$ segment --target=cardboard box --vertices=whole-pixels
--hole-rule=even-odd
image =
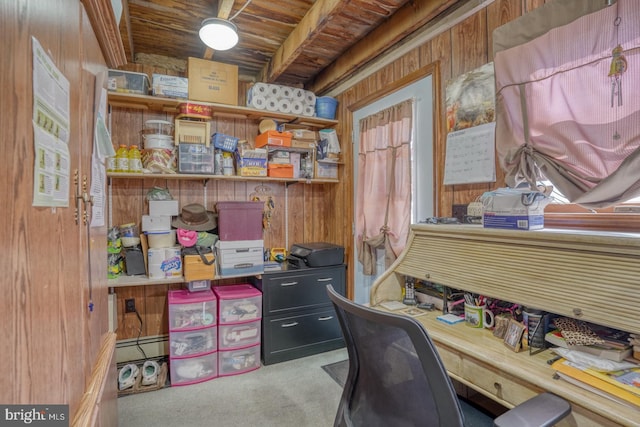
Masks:
[[[483,227],[488,228],[493,228],[527,230],[534,230],[544,228],[544,209],[549,200],[544,194],[536,191],[523,191],[511,189],[500,189],[493,191],[484,193],[481,199],[483,206]]]
[[[263,158],[241,157],[236,152],[236,165],[239,176],[259,176],[263,177],[267,176],[267,159]]]
[[[167,230],[171,229],[171,221],[172,217],[166,215],[162,216],[142,215],[142,226],[141,228],[143,232],[150,231],[160,231]]]
[[[154,73],[152,76],[152,95],[164,97],[184,99],[188,98],[188,79],[184,77],[172,76]]]
[[[269,163],[267,167],[267,174],[269,177],[282,178],[293,178],[294,174],[294,169],[292,164]]]
[[[149,215],[154,216],[177,216],[179,213],[179,209],[178,200],[149,200]]]
[[[184,264],[183,268],[185,281],[190,282],[204,280],[213,280],[215,277],[215,258],[213,253],[202,254],[210,265],[204,263],[200,255],[184,255]]]
[[[257,148],[262,147],[267,145],[274,146],[278,146],[291,147],[291,142],[292,136],[290,132],[267,131],[262,133],[255,138],[255,147]]]
[[[238,105],[238,66],[191,57],[188,57],[188,98],[191,100],[234,105]]]

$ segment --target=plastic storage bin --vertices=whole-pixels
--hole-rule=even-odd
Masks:
[[[232,324],[252,321],[261,318],[262,310],[262,293],[250,284],[235,284],[237,285],[216,286],[212,287],[217,298],[219,307],[218,313],[219,325],[226,324]]]
[[[187,173],[214,174],[214,148],[203,144],[194,144],[180,143],[178,150],[178,169],[180,173]]]
[[[316,98],[316,104],[315,108],[317,117],[329,119],[335,119],[335,115],[338,102],[335,98],[325,96]]]
[[[169,307],[169,327],[170,331],[199,329],[199,328],[216,325],[217,303],[215,294],[210,290],[201,291],[196,293],[191,293],[187,290],[182,289],[178,290],[171,290],[168,295]]]
[[[149,79],[146,73],[140,73],[110,69],[108,72],[108,89],[112,91],[148,95],[150,87]]]
[[[257,319],[257,320],[245,323],[231,324],[222,324],[218,326],[218,350],[226,350],[254,345],[260,343],[261,333],[261,319]]]
[[[171,385],[174,386],[188,385],[205,381],[212,379],[218,376],[218,352],[214,352],[200,356],[187,358],[170,358],[170,371]]]
[[[260,366],[260,344],[248,347],[224,351],[219,352],[219,376],[223,376],[236,375],[258,369]]]
[[[218,215],[218,231],[219,239],[223,241],[252,240],[263,240],[262,220],[264,205],[262,201],[254,202],[247,202],[229,201],[227,202],[217,202],[216,207]]]
[[[170,331],[170,347],[169,352],[171,358],[178,358],[204,354],[216,351],[218,347],[217,332],[218,328],[215,326],[196,330],[188,331]],[[229,335],[228,339],[235,339],[235,335]]]
[[[235,137],[227,135],[220,133],[214,133],[211,138],[211,140],[215,148],[222,149],[220,150],[231,152],[235,152],[239,139]]]

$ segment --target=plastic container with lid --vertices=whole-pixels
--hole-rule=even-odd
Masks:
[[[174,132],[174,126],[172,122],[164,120],[146,120],[143,130],[143,135],[153,134],[169,136],[173,136]]]
[[[236,284],[234,285],[228,285],[214,286],[214,292],[218,300],[218,320],[219,324],[232,324],[249,322],[261,318],[262,308],[262,292],[250,284]]]
[[[129,163],[128,150],[127,145],[121,144],[116,152],[116,172],[125,172],[123,173],[129,172]]]
[[[141,153],[137,145],[131,145],[129,149],[128,156],[128,161],[129,163],[128,168],[130,173],[142,173],[142,158]]]

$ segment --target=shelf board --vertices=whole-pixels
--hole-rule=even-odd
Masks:
[[[115,179],[157,179],[180,180],[205,180],[240,181],[265,181],[272,182],[295,183],[317,184],[324,183],[339,183],[339,179],[315,178],[311,179],[299,178],[283,178],[267,177],[239,176],[235,175],[231,176],[204,174],[174,174],[152,173],[128,173],[108,172],[107,177]]]
[[[160,285],[185,283],[185,280],[183,276],[162,279],[156,278],[152,278],[142,275],[131,276],[123,275],[116,279],[108,279],[107,286],[115,288],[122,287],[145,286]],[[251,275],[234,275],[216,276],[212,281],[227,279],[259,276],[260,274],[253,274]]]
[[[268,119],[274,119],[281,122],[304,125],[317,128],[328,127],[333,127],[338,124],[338,120],[326,119],[318,117],[300,116],[295,115],[256,109],[247,107],[197,101],[197,103],[212,107],[213,111],[213,116],[240,118],[257,120]],[[108,101],[111,106],[115,107],[159,111],[173,113],[179,112],[179,103],[190,102],[189,100],[176,99],[127,93],[115,92],[108,92]]]

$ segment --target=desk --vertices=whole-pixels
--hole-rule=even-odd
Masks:
[[[384,300],[400,300],[405,276],[430,280],[439,284],[503,299],[548,311],[629,331],[640,331],[640,315],[634,307],[640,307],[640,235],[615,233],[588,233],[549,230],[529,231],[496,230],[466,225],[413,225],[406,248],[394,263],[373,285],[371,295],[372,306]],[[527,352],[514,353],[487,330],[472,329],[463,324],[449,325],[436,320],[436,311],[416,318],[424,324],[439,351],[444,364],[451,377],[507,407],[513,407],[546,389],[572,402],[572,414],[559,425],[568,426],[587,426],[640,425],[640,408],[623,405],[560,380],[553,380],[554,370],[545,362],[553,356],[548,350],[532,356]]]

